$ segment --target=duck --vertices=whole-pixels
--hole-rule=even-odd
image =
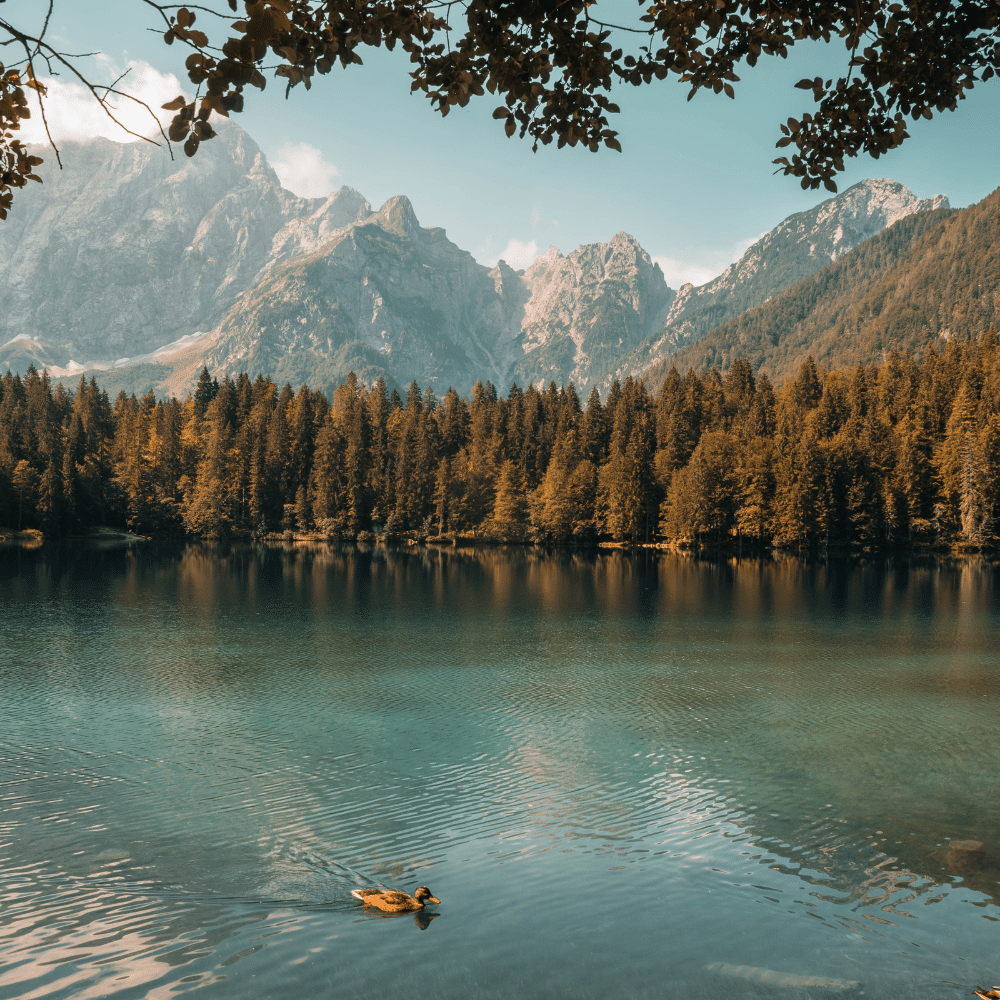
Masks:
[[[425,902],[439,904],[440,900],[433,896],[427,886],[420,886],[414,892],[412,896],[404,892],[388,890],[368,889],[352,890],[351,895],[360,900],[367,906],[373,906],[385,912],[392,913],[401,913],[419,911],[424,909]]]
[[[1000,1000],[1000,987],[996,987],[992,989],[976,989],[972,992],[983,1000]]]

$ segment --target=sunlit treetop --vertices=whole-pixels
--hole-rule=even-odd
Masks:
[[[736,0],[640,0],[631,23],[602,21],[600,3],[583,0],[293,0],[216,0],[185,6],[138,0],[162,29],[165,43],[177,48],[196,95],[192,102],[181,96],[163,107],[175,113],[165,135],[191,155],[214,134],[212,118],[242,112],[249,88],[263,90],[270,74],[287,86],[310,88],[317,74],[361,63],[364,47],[400,48],[411,62],[412,91],[423,91],[441,115],[488,93],[499,102],[493,113],[509,136],[529,137],[533,144],[621,149],[609,117],[620,112],[609,93],[616,82],[639,86],[674,75],[693,95],[705,89],[734,98],[739,67],[753,68],[764,55],[785,58],[796,42],[821,41],[845,46],[845,74],[838,79],[810,78],[796,85],[812,94],[814,109],[782,124],[777,146],[790,151],[773,161],[782,173],[799,177],[803,188],[836,190],[835,175],[844,169],[844,158],[864,153],[877,158],[908,139],[907,122],[952,109],[977,82],[989,80],[998,69],[998,0],[914,0],[904,4],[877,0],[803,0],[785,3]],[[0,52],[8,51],[7,66],[0,65],[0,218],[5,218],[15,189],[38,178],[33,169],[41,162],[16,139],[20,120],[44,112],[45,91],[35,74],[74,75],[113,118],[109,97],[129,97],[114,86],[90,82],[71,58],[45,40],[55,13],[51,3],[42,29],[33,35],[0,17]]]

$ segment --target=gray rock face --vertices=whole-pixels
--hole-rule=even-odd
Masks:
[[[193,159],[171,160],[164,150],[141,143],[122,145],[101,139],[66,145],[63,172],[47,160],[44,181],[19,193],[12,214],[0,227],[0,369],[44,365],[56,376],[114,368],[116,385],[128,385],[127,371],[137,371],[160,391],[184,392],[202,363],[219,375],[245,370],[321,387],[334,386],[352,369],[366,382],[382,374],[401,387],[412,381],[467,392],[478,377],[498,385],[574,381],[581,394],[645,367],[816,270],[905,215],[948,204],[943,197],[922,201],[893,181],[867,181],[811,210],[786,219],[712,283],[674,293],[646,251],[626,232],[563,255],[553,247],[520,276],[502,261],[489,270],[449,240],[442,229],[421,227],[406,197],[392,198],[375,213],[359,192],[345,186],[324,199],[299,199],[283,189],[259,149],[239,127],[228,123]]]
[[[511,380],[576,379],[581,388],[660,325],[673,295],[646,252],[626,233],[563,257],[555,250],[520,277],[502,260],[490,271],[448,240],[443,230],[421,227],[406,197],[391,198],[376,214],[355,190],[343,187],[325,199],[298,199],[283,189],[252,139],[230,124],[192,160],[171,161],[162,148],[98,140],[67,145],[64,171],[48,169],[44,184],[21,192],[10,220],[0,230],[0,256],[8,278],[0,295],[0,359],[23,370],[31,360],[59,375],[97,369],[159,366],[170,389],[183,389],[170,373],[182,354],[186,379],[200,359],[220,374],[245,369],[324,386],[340,380],[352,368],[368,380],[382,374],[402,386],[414,378],[443,390],[452,384],[466,392],[479,377],[503,387]]]
[[[211,368],[231,374],[243,370],[276,374],[279,379],[309,380],[314,384],[329,384],[353,369],[365,382],[383,374],[402,386],[414,378],[444,392],[451,384],[466,393],[477,378],[502,380],[520,351],[521,319],[526,293],[516,274],[501,261],[491,272],[450,241],[440,228],[421,228],[406,197],[395,197],[373,215],[360,210],[361,219],[335,230],[310,253],[294,255],[269,267],[252,289],[232,306],[215,329],[215,340],[205,356]]]
[[[0,230],[0,260],[7,278],[0,292],[0,361],[23,371],[29,363],[47,366],[56,376],[96,369],[160,366],[167,388],[183,388],[168,376],[182,353],[186,377],[200,360],[220,373],[242,368],[322,384],[339,381],[352,368],[405,384],[413,378],[444,388],[453,383],[466,391],[479,376],[502,382],[521,352],[521,317],[528,295],[519,277],[502,261],[491,272],[449,241],[442,230],[421,228],[406,197],[390,199],[376,215],[360,193],[344,186],[325,199],[298,199],[283,189],[255,143],[235,125],[224,125],[195,158],[172,161],[164,150],[143,144],[120,145],[103,139],[66,145],[63,171],[48,169],[41,184],[20,192],[13,214]]]
[[[242,130],[230,125],[193,160],[172,161],[163,149],[140,143],[123,145],[101,139],[67,144],[62,156],[68,167],[60,172],[47,155],[43,185],[33,185],[20,193],[10,217],[0,230],[0,262],[7,280],[0,289],[0,341],[26,335],[46,345],[53,354],[81,362],[142,354],[195,331],[209,329],[234,298],[249,286],[270,256],[272,239],[291,218],[305,213],[311,204],[284,191],[258,148]]]
[[[524,356],[515,364],[514,373],[521,381],[538,383],[552,379],[561,384],[572,380],[582,389],[601,379],[611,366],[662,326],[675,294],[667,285],[661,270],[633,237],[621,231],[608,242],[582,246],[565,257],[553,246],[523,274],[529,295],[522,323]]]

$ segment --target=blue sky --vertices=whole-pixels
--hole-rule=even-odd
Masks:
[[[674,288],[684,279],[707,280],[739,256],[744,248],[786,216],[825,200],[826,192],[801,191],[796,180],[772,174],[780,121],[809,109],[812,98],[792,85],[804,76],[836,75],[847,62],[846,52],[837,44],[799,48],[787,61],[762,59],[755,69],[744,71],[735,101],[704,93],[687,103],[685,86],[672,79],[641,88],[617,87],[612,97],[623,109],[615,124],[625,152],[545,148],[533,155],[528,142],[507,138],[490,114],[500,101],[489,95],[441,119],[422,96],[409,93],[408,64],[403,54],[370,49],[363,66],[334,72],[285,100],[281,84],[272,80],[264,94],[251,93],[247,112],[234,118],[305,194],[347,183],[361,191],[375,208],[393,194],[407,194],[422,224],[445,227],[451,239],[489,265],[500,255],[529,257],[553,244],[566,253],[583,243],[605,240],[619,230],[630,232],[662,265]],[[838,182],[841,190],[866,177],[891,177],[907,185],[921,198],[944,192],[956,208],[978,200],[998,186],[1000,83],[993,81],[973,91],[956,112],[912,124],[910,141],[881,160],[854,159]],[[151,10],[138,0],[102,0],[99,20],[94,5],[77,0],[57,0],[50,36],[70,50],[101,50],[104,59],[91,61],[95,79],[135,61],[134,78],[156,94],[172,85],[159,74],[182,76],[183,49],[164,46]],[[38,19],[39,0],[7,0],[2,9],[6,19]],[[600,0],[600,10],[608,19],[630,17],[639,8],[620,0]],[[81,120],[78,108],[55,120]]]

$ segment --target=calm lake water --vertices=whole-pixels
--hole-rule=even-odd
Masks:
[[[1000,981],[1000,757],[1000,608],[997,569],[984,561],[813,563],[796,560],[716,562],[664,555],[548,555],[531,553],[147,546],[0,547],[0,997],[356,997],[405,991],[443,998],[960,997]],[[425,882],[442,901],[432,922],[367,914],[348,893],[359,885],[412,889]]]

